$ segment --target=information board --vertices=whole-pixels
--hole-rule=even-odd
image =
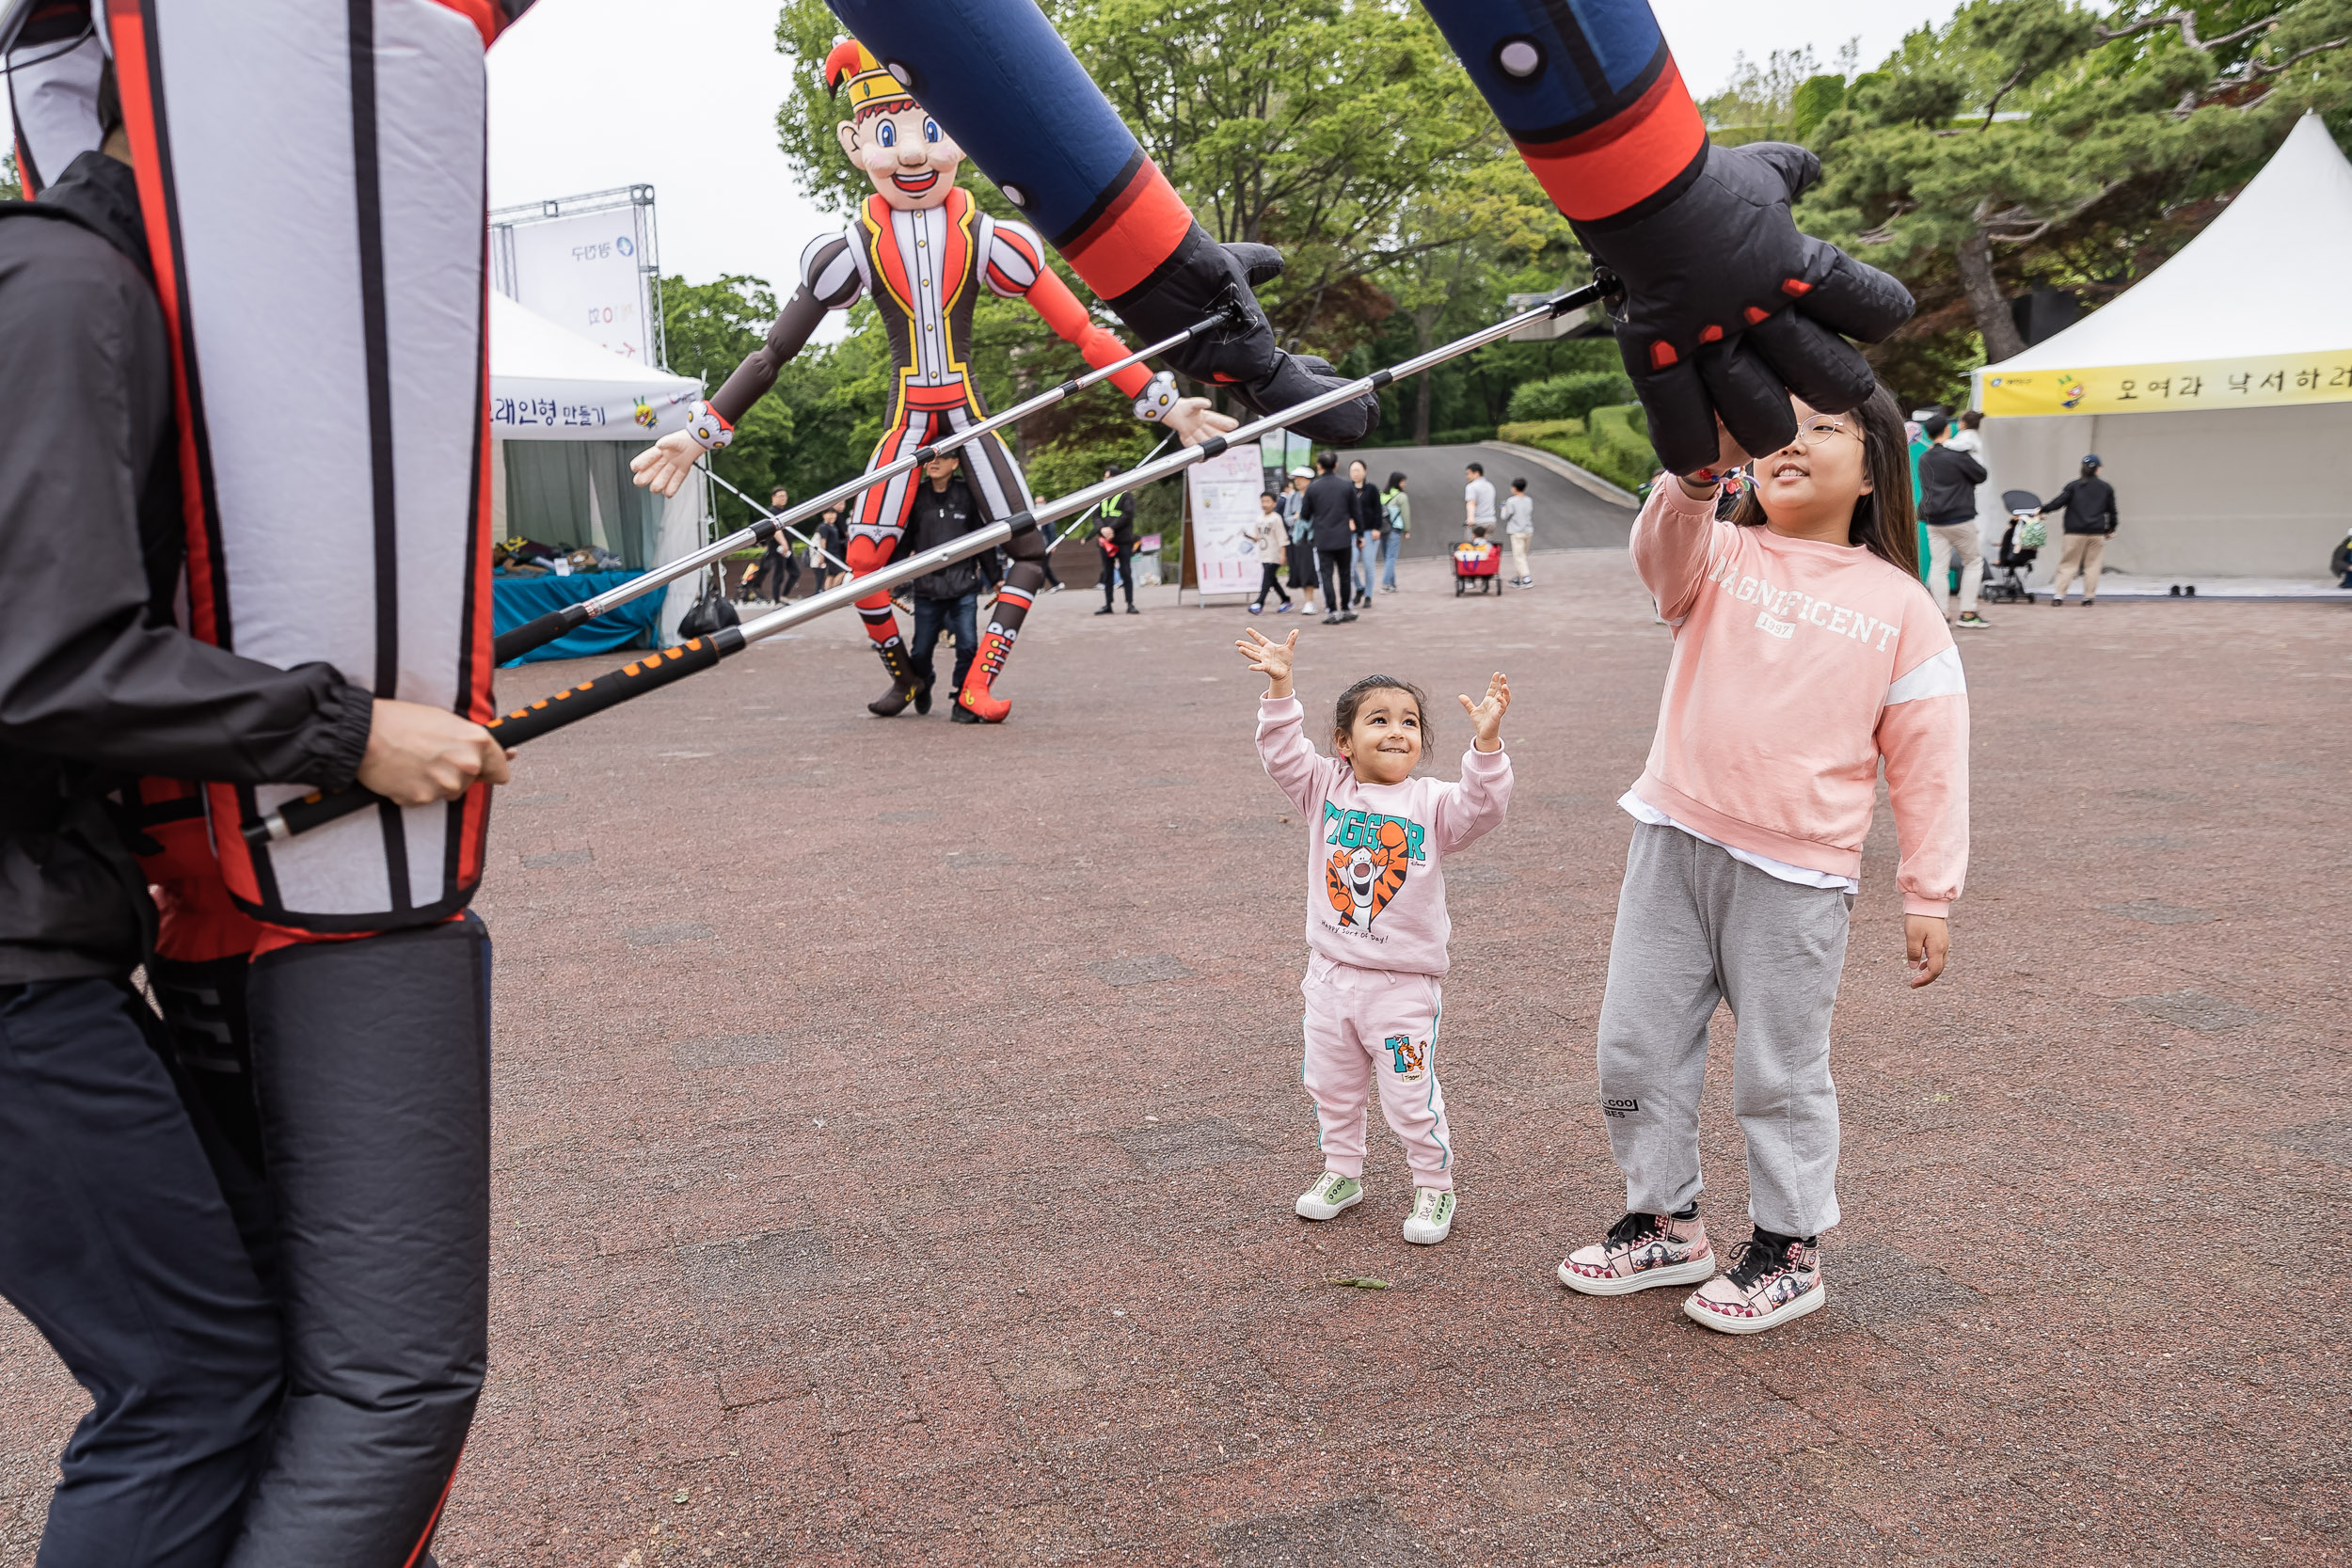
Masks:
[[[574,215],[499,226],[499,285],[521,305],[588,341],[641,365],[653,364],[649,291],[644,267],[647,254],[646,206],[622,205]]]
[[[1255,444],[1233,447],[1187,469],[1188,510],[1198,590],[1202,594],[1254,594],[1261,579],[1252,538],[1264,484],[1260,448]]]

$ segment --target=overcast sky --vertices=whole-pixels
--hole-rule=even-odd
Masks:
[[[827,221],[795,192],[777,148],[771,120],[786,89],[784,64],[773,50],[774,0],[539,0],[490,52],[490,199],[497,206],[645,182],[655,184],[662,268],[698,281],[734,271],[787,280],[801,248]],[[1686,78],[1701,97],[1726,85],[1741,51],[1759,61],[1772,50],[1810,45],[1826,64],[1847,40],[1859,37],[1865,68],[1879,61],[1909,28],[1949,16],[1954,0],[1652,0]]]

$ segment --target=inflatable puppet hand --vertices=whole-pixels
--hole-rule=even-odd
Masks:
[[[1899,281],[1796,230],[1789,204],[1820,176],[1819,159],[1804,148],[1781,142],[1711,149],[1697,179],[1655,210],[1575,226],[1587,252],[1624,281],[1628,293],[1617,329],[1620,351],[1648,417],[1650,439],[1669,471],[1689,473],[1712,462],[1719,450],[1716,416],[1748,453],[1774,451],[1795,436],[1790,392],[1824,413],[1846,412],[1867,399],[1875,384],[1872,370],[1844,336],[1875,342],[1911,317],[1914,300]]]
[[[1196,224],[1151,283],[1112,302],[1128,326],[1148,342],[1170,336],[1230,305],[1237,314],[1230,326],[1197,339],[1167,355],[1165,360],[1188,377],[1225,388],[1240,402],[1260,415],[1273,415],[1345,383],[1326,360],[1289,354],[1277,346],[1274,331],[1251,292],[1254,285],[1279,275],[1279,255],[1265,245],[1220,245]],[[1291,426],[1311,440],[1344,446],[1359,440],[1378,419],[1377,396],[1368,393]]]
[[[666,435],[630,460],[635,483],[666,498],[675,496],[705,451],[687,431],[680,430]]]

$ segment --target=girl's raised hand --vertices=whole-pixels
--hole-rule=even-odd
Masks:
[[[1292,696],[1292,668],[1298,630],[1294,627],[1283,641],[1276,642],[1264,637],[1252,628],[1246,628],[1243,639],[1237,640],[1236,647],[1248,661],[1249,668],[1269,676],[1268,696],[1279,699]]]
[[[1492,674],[1484,702],[1474,704],[1467,694],[1457,698],[1470,717],[1475,734],[1475,748],[1484,753],[1501,750],[1500,725],[1511,701],[1506,676],[1499,672]]]

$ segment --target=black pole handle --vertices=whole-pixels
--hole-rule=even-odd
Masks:
[[[745,645],[739,628],[728,627],[643,658],[547,698],[541,699],[490,721],[486,728],[502,746],[515,747],[709,667]]]
[[[658,653],[492,720],[485,727],[502,746],[512,748],[709,667],[746,645],[738,628],[723,628],[719,632]],[[286,802],[261,819],[241,825],[241,833],[257,849],[374,806],[384,798],[358,785],[331,793],[318,792]]]
[[[558,639],[592,619],[583,603],[571,603],[496,636],[493,646],[493,663],[501,665]]]

